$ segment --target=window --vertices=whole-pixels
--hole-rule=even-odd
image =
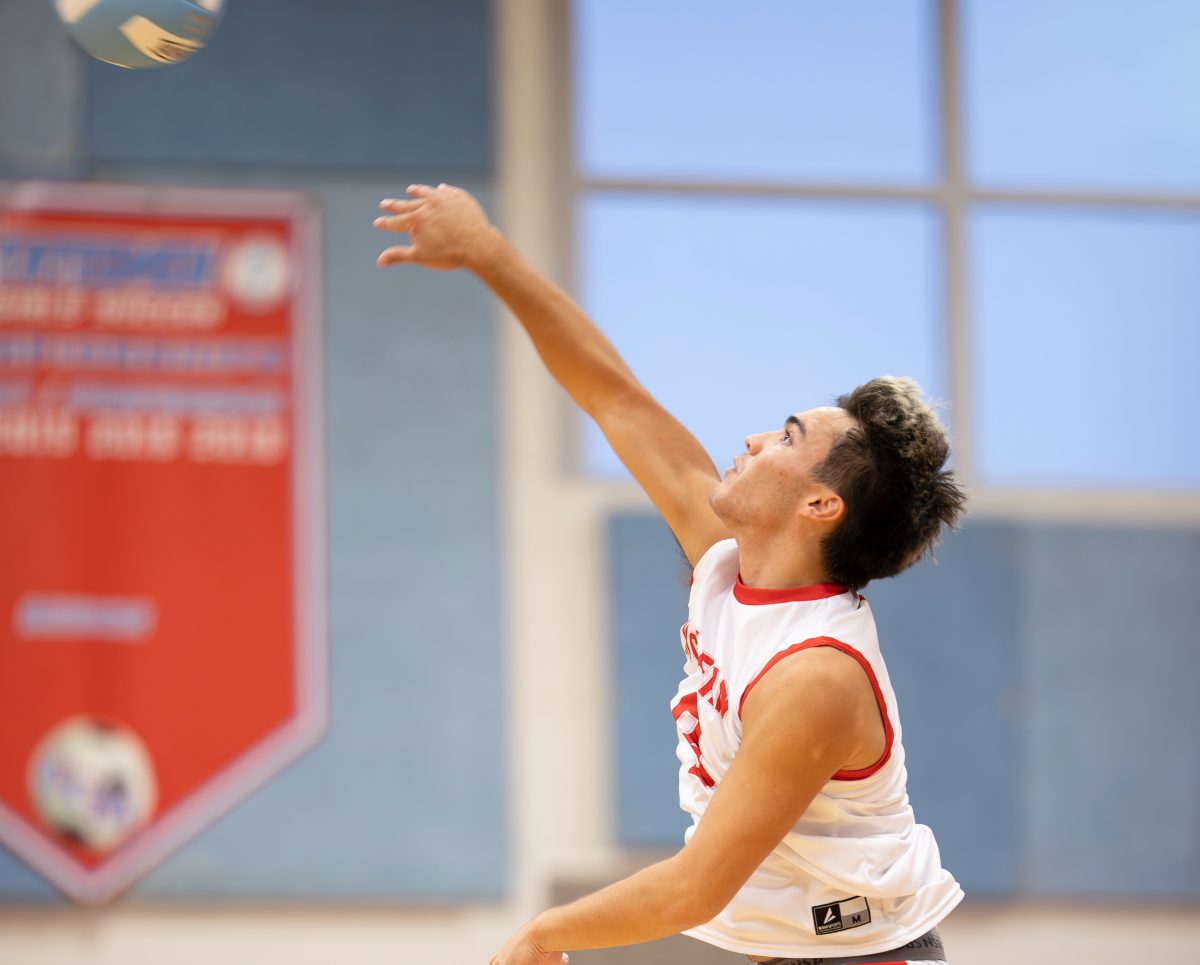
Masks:
[[[982,186],[1071,190],[1115,189],[1166,192],[1200,191],[1200,9],[1200,4],[1186,0],[1061,0],[1049,4],[1038,0],[967,0],[962,5],[962,50],[966,152],[971,180]]]
[[[910,374],[938,397],[946,393],[937,218],[928,207],[914,203],[875,203],[705,195],[672,196],[593,192],[582,199],[578,220],[581,251],[580,298],[646,385],[667,408],[696,433],[721,468],[743,448],[744,435],[781,425],[788,414],[831,401],[872,376],[891,372]],[[585,420],[583,462],[587,471],[599,475],[622,474],[622,467],[593,422]]]
[[[590,178],[770,181],[804,179],[829,181],[924,182],[934,178],[937,166],[936,83],[931,4],[926,0],[881,0],[853,5],[776,0],[736,3],[696,0],[685,4],[644,2],[640,0],[577,0],[574,6],[575,117],[579,171]]]
[[[1200,354],[1200,98],[1200,5],[1182,0],[1062,0],[1058,2],[959,0],[827,4],[765,0],[749,4],[646,4],[623,0],[575,0],[573,6],[574,194],[578,295],[647,385],[698,436],[721,466],[748,432],[884,373],[912,375],[948,406],[961,471],[974,493],[1008,507],[1084,505],[1138,511],[1129,490],[1193,499],[1200,494],[1200,447],[1189,445],[1188,368]],[[584,419],[579,463],[589,475],[607,477],[621,471],[601,435]]]
[[[1194,370],[1200,355],[1200,218],[1159,213],[986,206],[972,214],[970,235],[973,267],[971,288],[973,413],[976,469],[984,485],[1066,488],[1200,488],[1200,449],[1188,427],[1194,403]]]

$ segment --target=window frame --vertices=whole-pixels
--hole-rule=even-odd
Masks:
[[[953,413],[956,469],[970,494],[972,512],[992,518],[1076,521],[1200,523],[1200,489],[1135,489],[1012,487],[988,485],[979,476],[975,454],[971,375],[971,323],[969,309],[971,253],[968,245],[969,219],[976,206],[1034,206],[1051,209],[1168,211],[1200,216],[1200,194],[1036,188],[988,188],[971,184],[966,172],[960,10],[959,0],[934,0],[931,27],[936,35],[930,47],[937,55],[935,102],[939,173],[929,186],[800,181],[772,183],[606,178],[588,178],[581,173],[575,155],[572,0],[546,5],[555,85],[550,166],[554,173],[552,214],[547,229],[557,255],[551,270],[568,291],[577,291],[579,249],[575,211],[581,199],[591,192],[620,191],[625,193],[791,197],[842,200],[908,200],[928,203],[942,222],[941,269],[949,404]],[[599,479],[584,472],[578,420],[564,414],[562,472],[574,485],[585,486],[617,510],[636,502],[634,482]]]

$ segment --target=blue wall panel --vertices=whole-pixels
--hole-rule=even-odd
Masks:
[[[650,848],[682,846],[683,833],[690,821],[679,807],[675,727],[669,706],[682,676],[684,658],[678,631],[687,618],[688,583],[691,570],[667,526],[656,514],[614,514],[609,525],[609,590],[613,669],[616,686],[614,723],[617,785],[617,837],[625,846]]]
[[[329,3],[319,0],[236,0],[227,4],[223,22],[206,49],[186,62],[164,69],[129,71],[89,60],[90,141],[93,158],[103,162],[183,162],[393,168],[436,167],[439,171],[487,173],[491,165],[491,75],[489,6],[486,0],[407,0],[384,3],[357,0]]]
[[[1044,527],[1031,532],[1026,581],[1029,717],[1022,736],[1028,775],[1021,802],[1028,834],[1029,889],[1046,894],[1200,896],[1200,753],[1195,749],[1200,721],[1197,681],[1200,675],[1200,599],[1194,586],[1200,570],[1200,530],[1153,530]]]
[[[387,241],[370,226],[379,199],[406,183],[409,171],[392,181],[325,181],[313,184],[260,173],[255,183],[312,189],[324,208],[331,648],[331,724],[323,743],[176,853],[134,888],[136,896],[400,900],[426,902],[499,897],[507,884],[507,802],[498,511],[494,309],[484,289],[464,274],[433,274],[410,268],[378,270],[373,258]],[[54,897],[51,889],[0,848],[0,899]],[[487,201],[486,184],[467,183]]]
[[[84,93],[82,82],[84,57],[62,27],[49,0],[34,2],[0,2],[0,177],[73,175],[82,171]]]
[[[39,904],[60,902],[64,900],[57,888],[0,844],[0,903],[16,900],[25,903],[35,903]]]
[[[1018,826],[1012,780],[1019,771],[1020,613],[1022,531],[1010,525],[973,524],[943,540],[936,564],[923,563],[896,578],[872,583],[865,592],[875,615],[880,639],[901,712],[911,799],[918,821],[934,829],[945,864],[970,894],[1002,895],[1014,891],[1018,883]]]

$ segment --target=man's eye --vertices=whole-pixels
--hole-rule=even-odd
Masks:
[[[786,430],[783,434],[783,441],[790,445],[791,441],[791,434],[790,430]]]

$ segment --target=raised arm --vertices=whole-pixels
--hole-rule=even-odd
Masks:
[[[383,201],[380,207],[388,214],[375,220],[377,228],[410,234],[411,244],[388,248],[378,258],[379,265],[410,263],[441,270],[464,267],[474,272],[507,305],[525,329],[550,373],[599,425],[616,453],[658,508],[693,566],[711,545],[729,535],[708,505],[708,497],[719,481],[717,469],[699,442],[645,390],[602,332],[565,293],[535,271],[490,223],[474,197],[457,187],[415,185],[408,188],[409,199]]]

